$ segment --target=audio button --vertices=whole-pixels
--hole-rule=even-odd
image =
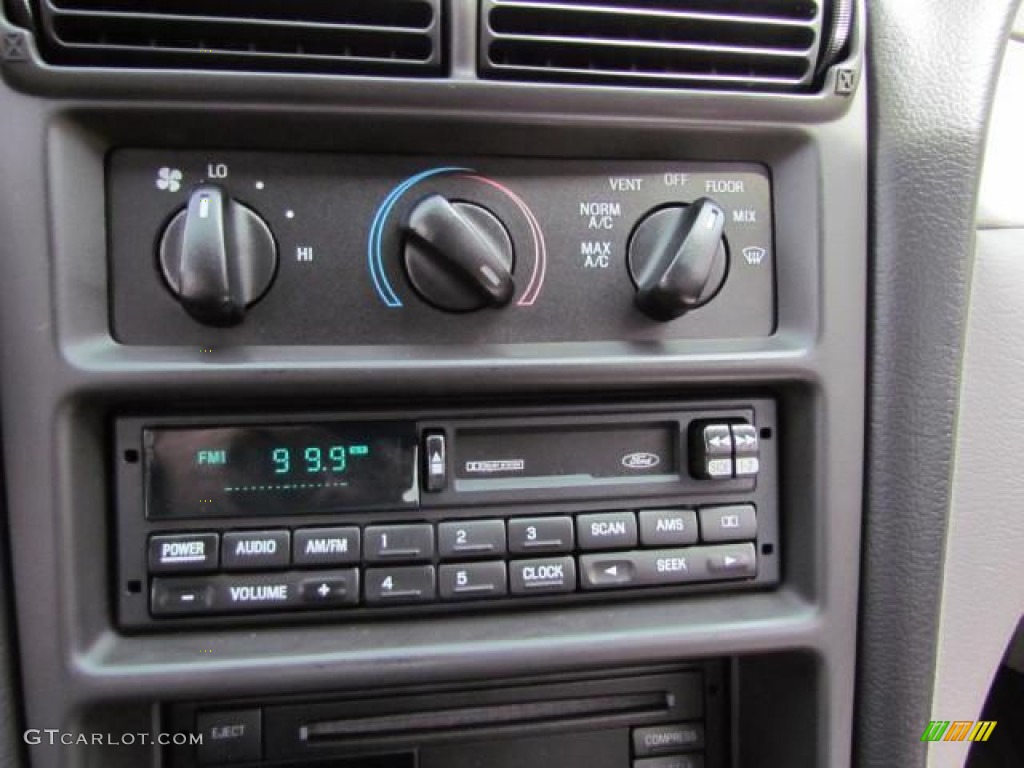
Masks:
[[[290,561],[290,532],[286,530],[229,532],[223,535],[222,554],[222,566],[225,571],[257,570],[287,567]]]

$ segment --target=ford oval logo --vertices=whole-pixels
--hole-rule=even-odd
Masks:
[[[634,452],[623,457],[621,462],[624,467],[631,469],[649,469],[655,467],[660,464],[660,457],[656,454],[648,452]]]

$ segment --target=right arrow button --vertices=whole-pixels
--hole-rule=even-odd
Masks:
[[[755,577],[757,573],[756,556],[754,544],[744,544],[726,545],[702,548],[702,551],[706,558],[707,569],[712,579],[727,579],[750,578]]]

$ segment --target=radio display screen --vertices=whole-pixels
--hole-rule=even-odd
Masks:
[[[418,506],[419,496],[416,467],[417,433],[413,424],[392,422],[324,423],[296,425],[249,425],[229,427],[148,429],[144,430],[146,514],[151,519],[237,518],[270,515],[304,515],[399,509]]]

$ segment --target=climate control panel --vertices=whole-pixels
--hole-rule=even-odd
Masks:
[[[126,344],[340,344],[515,343],[557,341],[643,341],[667,339],[764,337],[775,329],[775,263],[770,175],[763,166],[731,163],[411,157],[232,152],[120,150],[108,159],[112,328],[115,339]]]

